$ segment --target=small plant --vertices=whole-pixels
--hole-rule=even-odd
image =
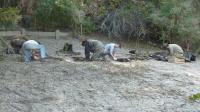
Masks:
[[[0,17],[1,15],[0,20],[0,27],[3,27],[7,29],[8,27],[15,26],[18,22],[20,18],[21,17],[17,14],[18,12],[17,8],[0,8]]]
[[[95,26],[90,19],[91,18],[85,18],[82,24],[84,29],[83,30],[86,34],[89,33],[93,32],[95,30]]]
[[[199,47],[196,51],[196,53],[200,54],[200,49]]]
[[[4,59],[3,55],[1,53],[0,55],[0,61],[3,61]]]
[[[189,99],[193,101],[196,100],[200,100],[200,93],[199,93],[189,96]]]

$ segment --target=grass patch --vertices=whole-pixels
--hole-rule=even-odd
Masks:
[[[192,101],[196,100],[200,100],[200,93],[199,93],[189,96],[189,100],[193,100]]]
[[[3,61],[4,59],[3,55],[0,55],[0,61]]]

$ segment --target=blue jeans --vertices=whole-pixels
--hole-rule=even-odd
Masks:
[[[34,46],[32,49],[29,45],[28,47],[26,46],[22,48],[23,52],[23,57],[25,62],[30,62],[31,60],[31,55],[32,57],[31,50],[33,50],[34,49],[39,51],[39,55],[41,60],[45,58],[46,56],[45,48],[44,45],[36,45],[38,46]]]

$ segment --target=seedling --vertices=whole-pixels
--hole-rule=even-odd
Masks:
[[[194,101],[195,100],[200,100],[200,93],[199,93],[189,96],[189,99]]]

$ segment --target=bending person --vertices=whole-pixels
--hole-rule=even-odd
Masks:
[[[109,55],[113,60],[117,60],[117,58],[115,56],[116,48],[121,48],[121,44],[109,43],[111,44],[108,44],[105,46],[104,55]]]
[[[28,40],[25,38],[14,38],[16,39],[12,39],[10,42],[10,45],[14,48],[14,52],[17,54],[20,54],[20,49],[21,49],[24,42]]]
[[[104,50],[104,46],[102,42],[97,40],[87,39],[89,40],[83,40],[82,42],[82,46],[86,47],[85,48],[85,54],[86,60],[94,60],[103,58]],[[92,57],[91,55],[90,52],[91,53],[93,53]]]
[[[25,62],[30,62],[32,60],[37,60],[44,61],[45,56],[46,57],[45,53],[45,49],[44,45],[41,44],[34,40],[27,40],[29,41],[25,41],[22,46],[23,57]]]
[[[179,45],[175,44],[169,44],[169,42],[165,42],[164,45],[164,49],[165,47],[168,51],[168,55],[171,56],[173,56],[177,58],[182,58],[183,60],[184,56],[184,51],[183,50]]]

